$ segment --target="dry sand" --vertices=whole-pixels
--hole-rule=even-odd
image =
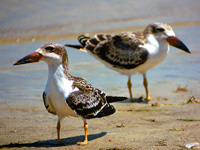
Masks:
[[[135,103],[129,103],[128,100],[124,103],[113,103],[117,111],[114,115],[98,119],[88,120],[89,128],[88,138],[89,142],[87,146],[79,146],[75,143],[84,139],[83,121],[79,118],[67,117],[62,121],[61,130],[61,139],[63,143],[62,145],[57,145],[55,144],[57,136],[56,129],[57,117],[48,113],[43,106],[42,101],[35,103],[27,101],[18,107],[13,103],[9,104],[5,101],[1,102],[0,107],[1,114],[0,131],[1,134],[0,139],[0,148],[7,149],[84,149],[99,149],[103,150],[110,149],[157,149],[186,149],[185,145],[190,143],[199,142],[200,144],[200,105],[196,99],[192,96],[193,103],[187,104],[188,99],[184,97],[190,97],[190,92],[184,91],[184,89],[179,89],[172,98],[179,98],[183,97],[185,102],[180,104],[167,104],[167,98],[157,98],[156,100],[158,105],[154,106],[156,102],[152,101],[147,104]]]

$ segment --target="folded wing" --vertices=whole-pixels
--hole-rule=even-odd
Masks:
[[[79,115],[86,119],[97,118],[99,118],[113,114],[115,112],[115,108],[107,102],[107,95],[102,91],[96,88],[94,88],[83,79],[81,78],[76,78],[75,82],[74,83],[74,88],[78,88],[79,90],[72,93],[70,95],[66,100],[66,102],[72,110],[73,110]],[[118,97],[114,98],[111,98],[112,100],[115,99],[116,102],[117,100],[117,99],[121,101],[127,99],[126,97]]]
[[[66,45],[64,46],[72,47],[78,49],[84,49],[91,52],[94,56],[98,57],[101,60],[113,66],[114,67],[122,69],[132,69],[142,64],[146,61],[148,57],[148,53],[146,49],[141,45],[144,45],[145,41],[142,33],[140,32],[127,32],[118,34],[112,36],[108,34],[97,34],[93,37],[82,35],[79,36],[78,39],[81,45]]]

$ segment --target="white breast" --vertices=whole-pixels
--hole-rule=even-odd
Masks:
[[[73,116],[77,116],[75,112],[67,105],[66,100],[69,95],[73,92],[78,90],[77,88],[73,89],[72,87],[73,81],[68,79],[64,73],[64,69],[62,65],[61,64],[59,65],[49,65],[49,72],[47,84],[45,90],[45,92],[47,96],[51,102],[50,103],[54,109],[57,115],[61,118],[62,118],[69,115]]]
[[[142,73],[143,73],[159,64],[165,59],[169,50],[169,46],[167,45],[160,44],[157,46],[152,45],[148,44],[147,44],[143,47],[147,48],[149,53],[147,61],[143,64],[137,67],[137,72]]]

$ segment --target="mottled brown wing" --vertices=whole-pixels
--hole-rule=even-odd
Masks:
[[[94,35],[96,36],[92,38],[86,37],[81,37],[81,41],[79,38],[80,43],[82,42],[85,49],[91,52],[100,59],[116,68],[125,69],[132,69],[142,64],[147,60],[148,56],[148,52],[144,47],[138,46],[140,45],[144,45],[145,41],[144,40],[143,34],[140,32],[132,33],[134,32],[128,32],[124,33],[121,33],[113,36],[105,34],[100,34]]]
[[[74,88],[78,88],[80,90],[70,94],[70,95],[66,100],[67,103],[70,107],[73,110],[79,115],[86,119],[97,118],[110,115],[114,113],[115,111],[114,107],[107,103],[106,96],[106,94],[102,91],[98,89],[92,87],[92,85],[88,84],[84,79],[75,77],[74,83],[73,86]]]

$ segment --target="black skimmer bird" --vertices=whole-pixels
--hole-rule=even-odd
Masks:
[[[143,75],[143,83],[146,93],[146,100],[151,100],[148,89],[148,85],[146,75],[147,70],[152,68],[163,61],[167,55],[169,51],[169,45],[173,46],[182,50],[186,52],[190,53],[189,49],[176,37],[172,27],[167,24],[163,23],[152,23],[147,26],[142,32],[127,32],[114,35],[104,34],[96,34],[93,38],[86,35],[79,35],[78,39],[81,45],[72,45],[66,44],[66,46],[78,49],[82,51],[86,51],[94,57],[101,61],[105,66],[122,74],[128,76],[128,80],[127,84],[130,96],[130,100],[133,101],[132,93],[131,88],[132,87],[131,80],[131,76],[136,73],[139,73]]]
[[[115,112],[115,108],[112,105],[108,104],[112,102],[121,101],[127,99],[127,97],[119,97],[107,96],[104,92],[97,88],[95,88],[85,80],[82,78],[73,76],[69,73],[68,64],[68,56],[67,52],[64,47],[60,44],[56,43],[48,43],[37,49],[34,53],[26,56],[15,63],[14,65],[19,65],[29,63],[39,62],[40,60],[45,61],[48,65],[48,78],[45,90],[43,93],[43,98],[44,104],[48,112],[58,116],[57,129],[57,143],[60,143],[60,130],[61,122],[60,122],[63,118],[67,116],[82,117],[84,122],[85,136],[85,140],[82,142],[77,143],[83,145],[87,145],[88,141],[87,137],[88,125],[86,120],[93,118],[99,118],[113,114]]]

